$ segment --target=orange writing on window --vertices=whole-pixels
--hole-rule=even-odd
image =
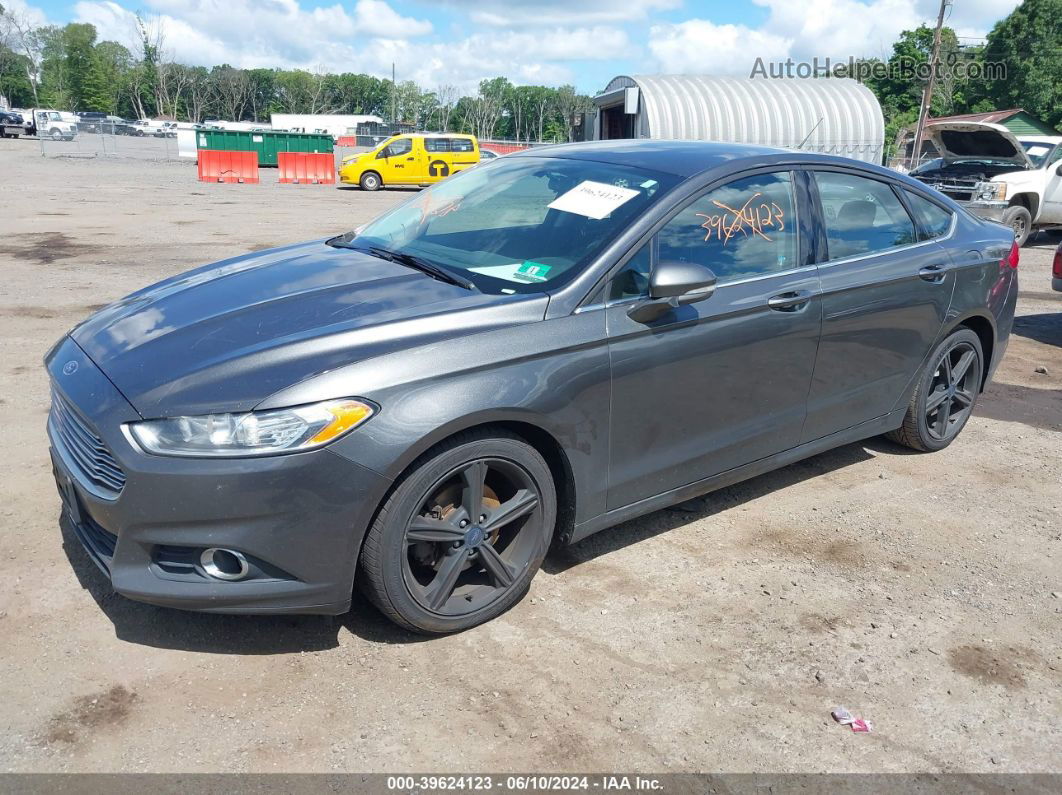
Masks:
[[[706,230],[705,241],[711,240],[713,234],[726,245],[730,239],[740,232],[746,238],[754,234],[768,241],[773,241],[764,230],[768,228],[783,232],[785,228],[784,211],[775,203],[764,200],[757,203],[763,193],[757,192],[752,196],[738,209],[717,200],[711,202],[723,212],[716,214],[695,213],[704,220],[700,227]]]

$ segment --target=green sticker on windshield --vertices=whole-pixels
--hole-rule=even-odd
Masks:
[[[531,282],[543,282],[548,280],[548,274],[552,266],[547,265],[529,260],[525,260],[517,269],[513,275],[515,279]]]

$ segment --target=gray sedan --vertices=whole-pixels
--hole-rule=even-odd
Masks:
[[[56,344],[45,359],[54,395],[48,424],[55,474],[71,526],[118,593],[157,605],[222,612],[345,613],[356,584],[395,623],[426,634],[459,631],[497,616],[522,598],[552,543],[568,544],[627,520],[877,433],[920,451],[941,450],[958,436],[1008,342],[1017,294],[1018,253],[1010,229],[977,218],[916,180],[852,160],[732,144],[650,141],[614,141],[539,148],[463,172],[406,201],[354,233],[233,257],[151,286],[97,312]]]

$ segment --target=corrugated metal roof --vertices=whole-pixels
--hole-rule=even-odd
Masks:
[[[883,150],[884,122],[880,106],[872,92],[857,81],[845,78],[763,79],[699,75],[637,75],[616,77],[603,93],[634,85],[641,91],[641,112],[645,117],[639,131],[650,138],[730,141],[835,154],[880,164]]]
[[[928,119],[928,123],[945,122],[961,122],[965,121],[978,122],[1000,123],[1024,111],[1020,108],[1015,109],[997,110],[989,112],[965,114],[932,118]]]

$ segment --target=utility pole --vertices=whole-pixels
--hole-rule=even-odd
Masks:
[[[942,29],[947,8],[952,0],[941,0],[929,65],[929,75],[923,93],[919,116],[915,134],[914,146],[912,156],[916,166],[921,150],[922,138],[931,103],[933,89],[935,80],[941,42]]]
[[[392,135],[396,132],[395,126],[397,125],[397,91],[395,71],[395,63],[392,61],[392,126],[393,124]]]

